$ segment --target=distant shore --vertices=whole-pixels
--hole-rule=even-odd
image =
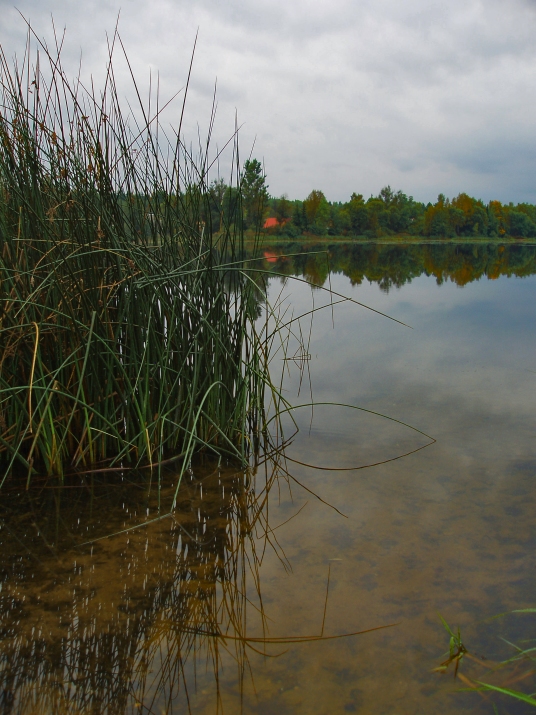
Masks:
[[[392,244],[396,245],[407,244],[415,245],[424,244],[507,244],[536,245],[536,238],[516,238],[508,236],[499,237],[479,236],[461,236],[445,238],[417,236],[405,234],[385,236],[373,238],[366,236],[319,236],[308,234],[292,237],[281,236],[263,233],[260,238],[262,245],[286,245],[291,243],[304,244],[321,244],[337,243],[360,244]],[[246,243],[253,243],[256,239],[252,236],[246,236]]]

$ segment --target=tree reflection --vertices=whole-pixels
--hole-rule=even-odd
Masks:
[[[301,276],[314,285],[324,285],[330,272],[341,273],[349,278],[354,286],[366,280],[377,284],[386,293],[393,287],[400,287],[421,275],[435,276],[438,285],[449,280],[460,286],[485,277],[492,280],[502,276],[528,276],[536,273],[536,245],[485,243],[449,243],[417,244],[345,243],[324,241],[320,242],[276,244],[265,247],[265,268],[281,275]]]

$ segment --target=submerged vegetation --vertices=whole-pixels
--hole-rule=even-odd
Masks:
[[[0,54],[1,115],[0,120],[0,460],[3,476],[18,470],[30,480],[37,472],[60,475],[91,468],[124,468],[158,464],[178,456],[188,457],[202,447],[244,462],[264,438],[265,390],[270,385],[266,347],[254,329],[258,311],[258,285],[239,266],[243,251],[241,175],[236,141],[233,163],[235,191],[216,227],[211,220],[208,184],[210,136],[195,158],[182,140],[180,124],[170,140],[162,127],[158,98],[125,115],[120,107],[113,63],[114,52],[121,43],[117,33],[111,44],[104,88],[88,90],[79,77],[70,82],[62,66],[59,49],[53,53],[41,42],[32,64],[29,39],[23,63],[12,65]]]

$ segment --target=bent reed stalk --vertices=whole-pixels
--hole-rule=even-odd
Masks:
[[[240,267],[244,252],[240,190],[230,215],[216,234],[211,224],[208,185],[210,129],[207,142],[195,160],[181,139],[181,125],[169,141],[162,126],[157,97],[154,117],[143,105],[133,76],[141,120],[121,110],[112,59],[115,45],[122,44],[117,32],[111,41],[104,90],[86,90],[79,78],[69,81],[60,61],[61,42],[52,53],[41,40],[34,65],[30,62],[31,27],[23,63],[11,65],[0,51],[0,447],[0,487],[7,475],[22,470],[29,484],[33,474],[61,475],[94,467],[137,467],[156,464],[180,455],[187,459],[202,447],[245,463],[265,438],[265,390],[271,388],[267,352],[255,328],[259,287]],[[238,146],[235,140],[233,172],[239,190]]]

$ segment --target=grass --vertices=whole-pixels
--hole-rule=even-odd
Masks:
[[[87,89],[79,77],[69,81],[61,62],[61,38],[52,51],[29,28],[26,51],[20,64],[0,55],[0,445],[1,485],[9,474],[23,475],[28,485],[36,474],[58,475],[98,469],[153,467],[180,457],[187,464],[191,455],[201,448],[244,463],[264,439],[266,389],[271,390],[266,344],[256,332],[260,279],[253,280],[241,267],[244,248],[240,191],[226,224],[216,234],[210,222],[209,170],[210,134],[195,156],[182,139],[182,125],[165,133],[159,96],[144,104],[131,72],[133,87],[140,103],[135,110],[122,111],[114,71],[114,57],[124,49],[117,31],[111,40],[103,90]],[[232,158],[235,185],[241,182],[237,140]]]
[[[480,693],[482,697],[488,701],[491,694],[498,694],[504,696],[502,703],[512,700],[536,707],[536,692],[525,692],[530,687],[534,688],[534,675],[536,671],[534,666],[536,649],[534,638],[525,638],[518,644],[502,639],[513,650],[513,654],[504,660],[495,662],[482,656],[477,656],[469,652],[462,640],[459,628],[454,633],[444,619],[440,616],[443,626],[450,637],[449,646],[449,656],[439,667],[435,668],[435,672],[443,672],[448,670],[450,665],[454,662],[454,677],[458,676],[467,687],[469,691]],[[536,608],[526,608],[504,613],[493,618],[503,618],[509,615],[519,615],[536,614]],[[469,675],[459,673],[459,666],[465,656],[471,661],[473,668]],[[490,702],[494,712],[499,712],[494,701]],[[525,691],[519,689],[519,685],[525,685]],[[488,682],[492,679],[497,682]]]

